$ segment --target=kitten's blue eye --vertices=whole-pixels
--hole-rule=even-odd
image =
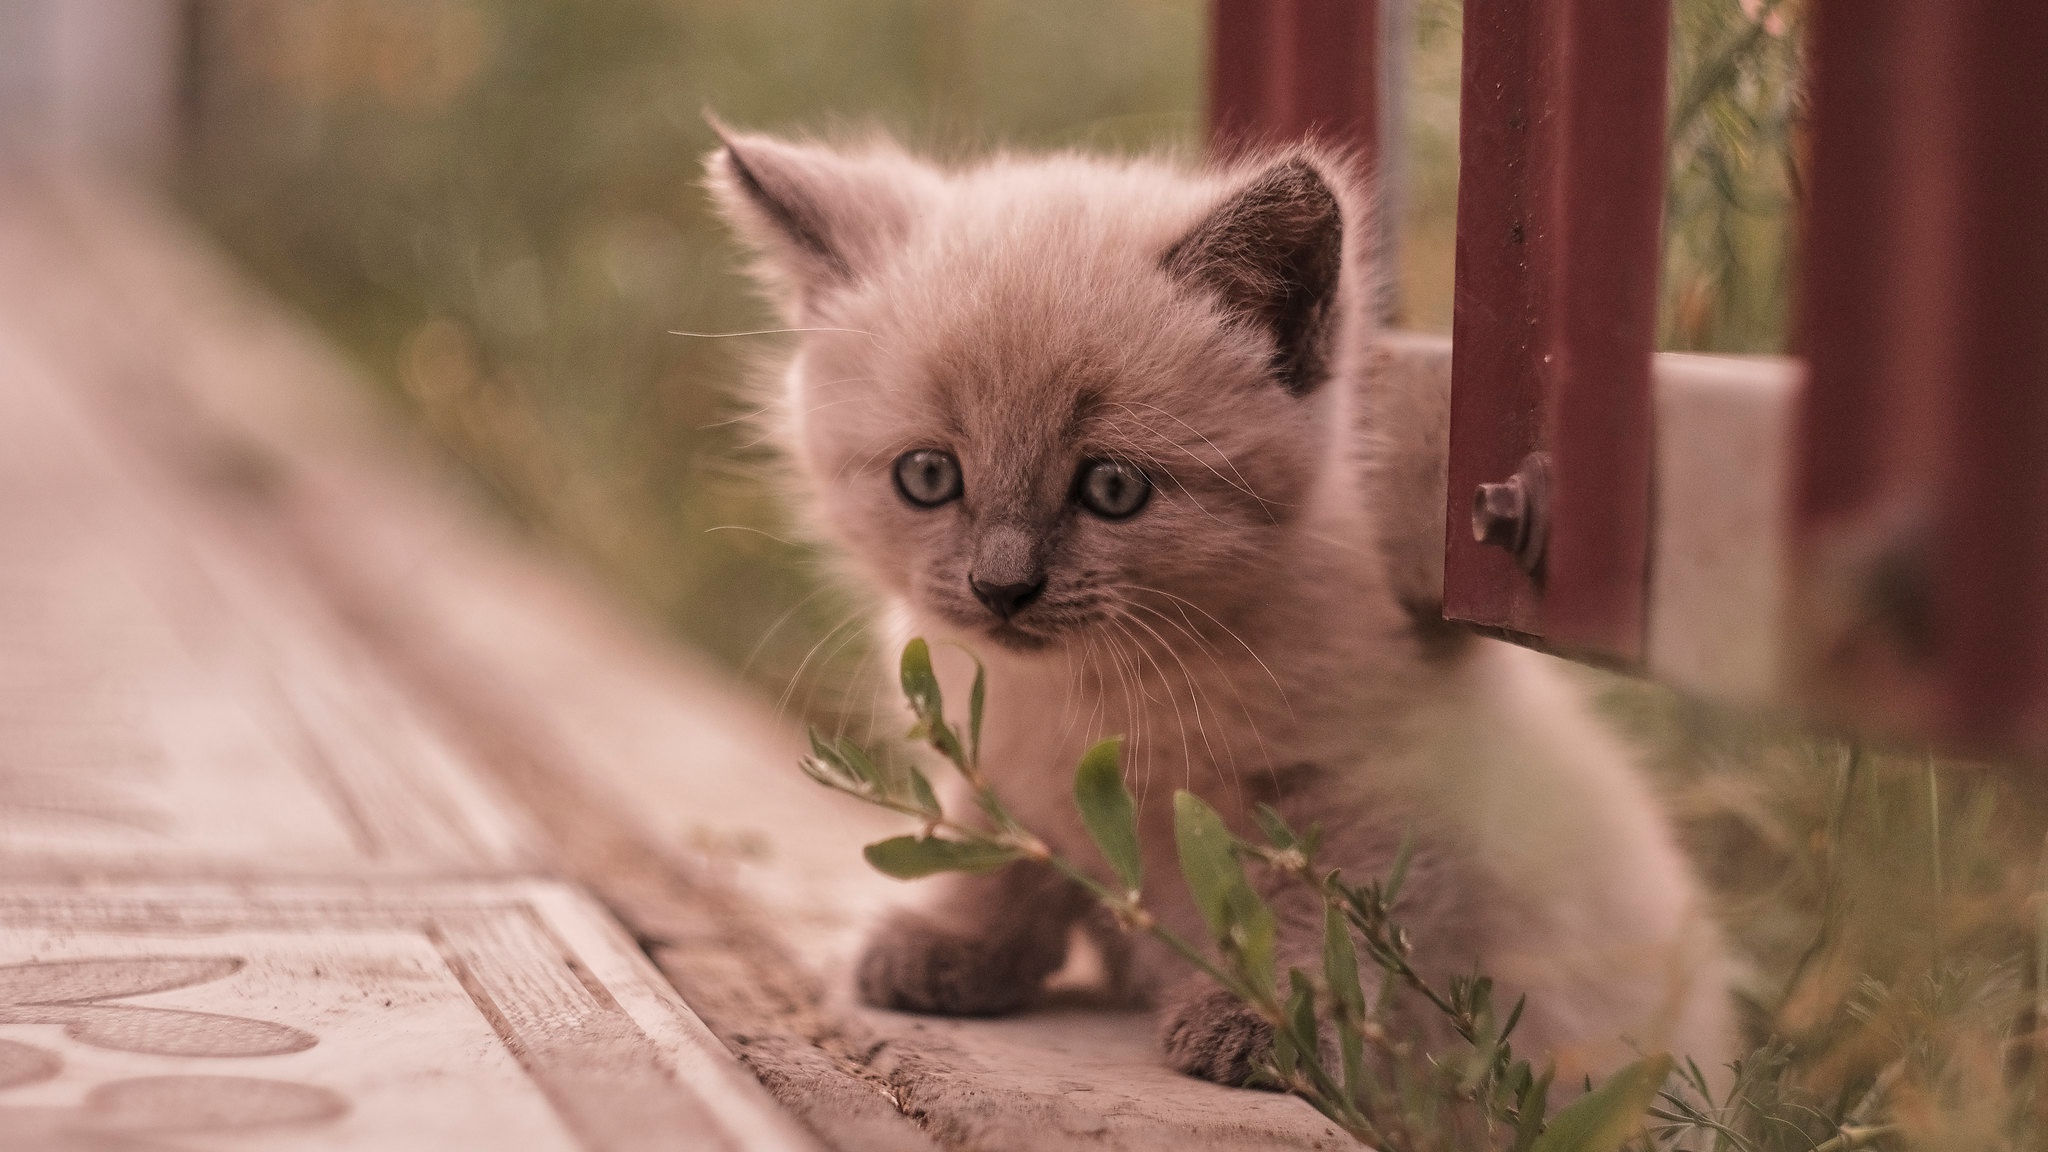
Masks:
[[[934,449],[918,449],[904,454],[895,461],[894,477],[899,493],[912,504],[924,508],[937,507],[960,497],[963,489],[961,473],[957,459],[948,452]]]
[[[1118,520],[1132,516],[1144,507],[1152,490],[1151,482],[1143,472],[1134,466],[1118,460],[1097,460],[1084,463],[1079,477],[1077,494],[1081,503],[1092,512],[1107,519]]]

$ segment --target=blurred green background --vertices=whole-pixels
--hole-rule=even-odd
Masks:
[[[778,337],[707,341],[668,334],[770,327],[698,185],[707,107],[739,126],[796,131],[881,124],[919,146],[956,157],[994,146],[1199,149],[1207,7],[1188,0],[522,0],[199,0],[183,184],[186,201],[233,251],[353,351],[375,381],[522,526],[588,565],[654,619],[747,678],[810,712],[838,707],[831,687],[857,653],[830,633],[849,613],[803,548],[785,542],[733,387]],[[1672,173],[1665,329],[1671,347],[1768,352],[1783,343],[1797,8],[1739,0],[1679,0],[1674,28]],[[1413,0],[1402,213],[1401,323],[1422,329],[1448,329],[1455,204],[1459,7],[1455,0]]]

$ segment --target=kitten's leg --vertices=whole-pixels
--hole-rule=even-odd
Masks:
[[[1272,1027],[1233,994],[1202,974],[1183,979],[1165,998],[1161,1006],[1160,1045],[1168,1061],[1177,1071],[1228,1086],[1245,1086],[1257,1064],[1272,1047]]]
[[[1183,1073],[1230,1086],[1244,1086],[1272,1048],[1272,1027],[1251,1008],[1205,975],[1197,973],[1180,980],[1161,1000],[1159,1042],[1169,1064]],[[1278,920],[1277,972],[1285,973],[1291,966],[1320,971],[1322,910],[1319,898],[1298,884],[1276,885],[1269,876],[1258,886]],[[1360,973],[1369,981],[1372,973]]]
[[[1046,865],[1022,861],[985,875],[961,874],[945,877],[946,888],[931,906],[896,911],[870,935],[857,968],[856,985],[862,1001],[878,1007],[945,1015],[995,1015],[1022,1008],[1038,997],[1044,979],[1060,967],[1066,957],[1069,929],[1091,904],[1087,893]]]

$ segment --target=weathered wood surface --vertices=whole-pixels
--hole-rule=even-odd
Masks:
[[[1159,1066],[1145,1018],[1089,1008],[1083,996],[1011,1021],[940,1021],[853,1007],[842,977],[861,924],[895,889],[859,864],[858,845],[891,825],[804,782],[787,727],[505,532],[380,412],[333,352],[158,208],[93,184],[54,177],[0,184],[0,999],[26,986],[28,1008],[0,1006],[0,1132],[66,1133],[67,1147],[129,1147],[236,1086],[156,1077],[247,1076],[291,1086],[240,1093],[263,1136],[184,1134],[181,1147],[805,1147],[814,1138],[839,1149],[1341,1148],[1344,1139],[1298,1100],[1195,1083]],[[35,999],[38,980],[137,1009],[211,1014],[209,1028],[253,1046],[235,1057],[103,1045]],[[5,965],[88,960],[78,976]],[[783,1106],[773,1107],[727,1056],[735,1052]]]
[[[236,327],[263,307],[139,206],[76,186],[13,184],[0,193],[0,946],[0,1147],[116,1149],[170,1147],[789,1149],[817,1146],[695,1017],[612,917],[575,887],[513,877],[556,869],[540,823],[390,662],[285,531],[318,523],[294,510],[296,462],[206,405],[293,412],[314,438],[339,442],[357,433],[309,387],[280,377],[262,342],[290,339],[288,325],[250,325],[249,359],[237,370]],[[253,390],[206,395],[191,382],[219,378]]]
[[[0,1064],[14,1063],[0,1098],[0,1147],[126,1149],[151,1136],[260,1141],[263,1148],[544,1149],[788,1148],[808,1142],[773,1108],[612,921],[583,895],[556,883],[169,884],[135,881],[95,886],[12,884],[0,890],[0,1020],[16,1038],[0,1039]]]

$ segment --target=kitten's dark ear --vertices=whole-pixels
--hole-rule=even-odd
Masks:
[[[1216,209],[1165,253],[1161,263],[1168,272],[1220,297],[1230,313],[1272,335],[1276,346],[1274,370],[1282,385],[1297,396],[1308,393],[1322,381],[1327,365],[1327,347],[1342,264],[1343,226],[1340,202],[1317,168],[1306,158],[1294,157],[1270,166]]]
[[[899,153],[878,148],[853,154],[818,145],[792,143],[765,136],[734,132],[707,116],[722,145],[705,159],[709,186],[725,218],[763,256],[758,271],[794,315],[803,315],[825,293],[856,280],[903,240],[914,218],[919,195],[936,179],[933,171]]]

